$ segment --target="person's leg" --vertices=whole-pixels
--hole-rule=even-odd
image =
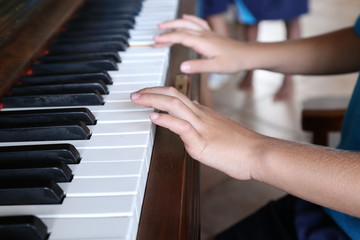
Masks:
[[[258,34],[258,24],[254,24],[256,25],[245,25],[244,27],[245,35],[244,33],[245,41],[249,42],[253,42],[257,40]],[[252,90],[253,84],[252,86],[253,78],[253,70],[249,71],[247,71],[243,80],[239,83],[239,87],[241,90],[250,91]]]
[[[229,36],[228,24],[225,15],[227,11],[229,2],[221,0],[200,0],[202,4],[202,12],[201,17],[206,20],[209,24],[212,30],[213,31],[225,37]],[[209,85],[221,85],[217,81],[210,77],[213,74],[201,74],[200,77],[201,81],[200,88],[201,96],[200,103],[213,109],[213,104],[211,92]],[[211,80],[214,84],[209,83]]]
[[[281,101],[288,100],[293,96],[294,92],[294,85],[292,76],[287,74],[288,75],[284,75],[283,81],[282,84],[275,95],[274,98],[275,101]],[[286,37],[288,40],[292,39],[296,39],[300,37],[301,33],[300,26],[300,22],[299,18],[296,18],[291,20],[285,21],[286,31]]]
[[[223,36],[228,37],[229,37],[229,33],[227,19],[226,21],[225,13],[218,13],[220,14],[212,15],[206,18],[212,30],[217,33]]]

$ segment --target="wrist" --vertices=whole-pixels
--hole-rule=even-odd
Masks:
[[[273,138],[261,135],[261,137],[257,142],[257,143],[252,151],[252,159],[249,166],[250,177],[253,181],[254,180],[262,182],[266,182],[266,172],[269,166],[271,160],[270,158],[272,150],[273,152],[274,146],[274,139]]]
[[[263,61],[261,54],[261,51],[259,51],[259,44],[257,43],[246,43],[240,42],[241,46],[237,49],[238,51],[236,52],[237,56],[241,56],[238,59],[237,64],[238,64],[237,68],[241,71],[242,70],[248,71],[250,70],[259,69],[263,68],[261,61]]]

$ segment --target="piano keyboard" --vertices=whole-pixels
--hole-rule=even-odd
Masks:
[[[149,113],[154,109],[133,105],[129,99],[129,93],[142,88],[152,86],[160,86],[165,84],[169,54],[169,48],[153,49],[149,46],[153,41],[153,36],[160,33],[155,24],[175,18],[178,6],[176,0],[145,0],[142,4],[142,10],[135,19],[136,23],[135,27],[129,31],[131,37],[128,42],[129,46],[125,51],[119,52],[122,63],[116,63],[117,70],[110,70],[106,71],[113,84],[106,86],[110,94],[100,96],[104,104],[96,105],[73,105],[71,101],[68,105],[54,103],[42,106],[28,106],[32,100],[43,102],[32,95],[20,105],[7,107],[6,96],[4,100],[4,108],[0,113],[0,120],[2,117],[1,113],[33,113],[40,110],[40,117],[47,115],[43,112],[55,109],[86,109],[95,117],[96,125],[80,126],[83,131],[90,131],[84,139],[63,139],[59,140],[55,139],[47,140],[39,139],[29,130],[28,134],[15,136],[13,142],[5,141],[0,142],[0,161],[5,163],[7,159],[16,160],[16,155],[19,149],[23,149],[23,155],[19,156],[30,162],[40,158],[40,163],[30,164],[31,168],[36,168],[46,160],[55,160],[52,154],[59,148],[58,158],[76,162],[81,158],[79,164],[65,164],[65,169],[71,169],[70,181],[60,181],[56,183],[61,192],[56,194],[56,186],[52,193],[58,197],[59,203],[27,204],[27,195],[14,194],[15,202],[9,203],[3,193],[8,193],[12,196],[11,191],[6,191],[9,186],[0,186],[0,217],[25,216],[32,215],[40,219],[46,225],[48,236],[44,237],[43,234],[30,239],[71,240],[80,239],[85,240],[136,239],[142,204],[151,157],[155,128],[149,119]],[[10,189],[14,189],[14,185],[19,184],[24,188],[31,184],[19,183],[16,173],[11,180]],[[12,137],[14,128],[6,126],[0,130]],[[18,169],[11,164],[10,169],[15,168],[21,175],[23,169]],[[34,76],[30,75],[23,80],[33,80]],[[79,124],[73,124],[74,129],[80,130]],[[44,151],[43,147],[48,148],[56,147],[50,151]],[[31,172],[27,172],[30,180],[34,177]],[[95,18],[102,18],[101,14],[94,14]],[[66,75],[78,74],[66,71]],[[42,149],[41,153],[34,151],[38,148]],[[70,131],[68,125],[63,132]],[[75,149],[69,150],[71,144]],[[4,171],[0,170],[0,178]],[[101,2],[98,0],[92,0],[92,2]],[[33,201],[39,201],[35,196]],[[41,184],[45,180],[40,178]]]

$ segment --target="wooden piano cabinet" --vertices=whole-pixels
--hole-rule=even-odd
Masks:
[[[63,25],[78,8],[83,4],[84,0],[63,0],[59,1],[55,0],[48,0],[46,1],[39,1],[39,6],[29,18],[27,22],[16,32],[13,35],[4,45],[0,47],[0,59],[1,63],[0,68],[0,96],[4,96],[7,92],[14,83],[27,69],[34,60],[44,49],[47,44],[55,35]]]

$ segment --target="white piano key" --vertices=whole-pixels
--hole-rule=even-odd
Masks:
[[[135,206],[135,196],[129,195],[125,195],[123,196],[111,196],[89,197],[84,197],[64,198],[63,204],[28,205],[0,206],[0,216],[6,216],[11,215],[15,216],[22,215],[35,215],[46,218],[72,218],[95,217],[114,217],[133,216],[132,210]]]
[[[148,55],[161,55],[168,54],[170,49],[168,48],[157,48],[147,47],[131,48],[131,47],[127,49],[126,52],[120,52],[121,55],[125,57],[129,55],[132,56],[141,56],[139,57]]]
[[[44,141],[22,142],[4,142],[0,143],[0,146],[7,146],[26,145],[33,144],[37,145],[42,144],[61,144],[68,143],[74,145],[78,149],[88,149],[92,148],[96,149],[117,148],[143,147],[147,147],[149,143],[149,135],[151,134],[145,133],[137,134],[126,135],[122,134],[112,135],[98,135],[92,136],[89,140],[53,141]]]
[[[166,55],[149,55],[139,56],[133,55],[129,55],[126,57],[127,56],[123,57],[121,55],[122,61],[122,63],[151,63],[155,61],[166,61],[168,60]],[[138,65],[139,69],[141,66],[142,65]]]
[[[109,217],[107,218],[62,218],[58,219],[54,218],[41,218],[42,220],[47,226],[50,232],[49,240],[72,240],[76,239],[87,240],[122,240],[129,239],[129,235],[133,228],[133,222],[137,222],[130,217]]]
[[[137,66],[129,66],[129,68],[125,67],[127,66],[119,65],[120,67],[119,71],[109,71],[110,76],[115,76],[125,74],[131,74],[138,75],[140,71],[142,75],[157,73],[161,72],[162,69],[164,69],[164,65],[152,66],[143,66],[140,68]]]
[[[53,109],[66,108],[71,108],[82,107],[87,108],[92,112],[121,112],[142,111],[146,111],[150,109],[152,109],[151,108],[133,104],[130,100],[126,100],[114,102],[107,102],[103,105],[78,106],[68,106],[50,107],[46,107],[14,108],[7,108],[2,111],[11,111],[30,110]]]
[[[95,125],[88,126],[92,134],[92,137],[99,136],[119,135],[120,134],[124,135],[131,134],[148,134],[150,131],[151,127],[151,123],[152,122],[149,121],[145,122],[136,122],[126,123],[128,122],[122,123],[99,123]]]
[[[74,175],[74,179],[81,178],[107,178],[128,177],[139,177],[142,172],[142,168],[144,165],[143,161],[133,161],[125,162],[127,161],[117,162],[108,162],[82,162],[79,164],[74,164],[68,165],[72,170]]]
[[[136,195],[137,193],[136,191],[138,182],[140,178],[137,176],[135,177],[123,177],[101,178],[75,178],[69,183],[58,183],[65,193],[67,198],[74,197],[104,196],[111,196],[132,195]]]
[[[127,84],[130,83],[130,84],[137,83],[145,83],[149,82],[149,79],[152,82],[161,82],[162,78],[162,74],[160,73],[155,73],[157,74],[146,75],[148,76],[134,75],[125,76],[127,75],[114,76],[112,79],[113,79],[113,85]],[[110,88],[113,86],[111,85],[112,86],[107,86]]]
[[[79,153],[82,158],[81,162],[83,163],[90,162],[108,162],[131,161],[137,161],[141,160],[145,158],[145,154],[147,154],[146,150],[147,150],[148,146],[143,147],[121,148],[115,148],[93,149],[78,149]]]
[[[130,93],[137,91],[144,88],[160,86],[161,84],[160,82],[154,81],[149,81],[145,83],[124,84],[115,84],[108,88],[112,93],[113,94],[105,95],[103,97],[104,101],[107,102],[122,101],[120,102],[126,101],[130,101]]]
[[[119,70],[117,71],[121,71],[123,69],[129,69],[127,68],[133,69],[137,69],[137,71],[148,68],[148,67],[163,66],[168,63],[162,58],[155,58],[151,60],[153,61],[146,60],[148,61],[143,61],[141,57],[140,56],[138,63],[137,61],[133,61],[131,62],[125,61],[121,63],[118,63]]]
[[[118,66],[119,70],[117,71],[110,71],[113,72],[120,72],[127,71],[136,73],[140,71],[144,71],[147,72],[149,68],[150,69],[154,69],[159,70],[156,72],[161,72],[167,65],[167,61],[162,60],[164,59],[159,60],[157,59],[152,60],[154,61],[144,62],[130,62],[118,63]]]
[[[151,110],[146,110],[148,111],[130,112],[100,112],[94,113],[94,117],[95,116],[97,120],[97,124],[110,123],[115,123],[136,122],[145,122],[150,121],[149,116],[153,111]]]

